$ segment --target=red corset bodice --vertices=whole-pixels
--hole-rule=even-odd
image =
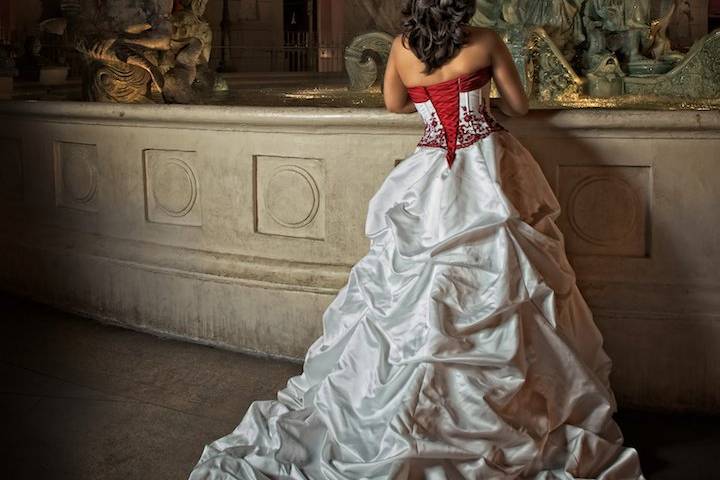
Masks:
[[[486,67],[475,72],[452,79],[427,86],[408,87],[409,98],[414,102],[426,125],[425,132],[418,146],[438,147],[446,149],[448,166],[452,167],[456,150],[472,144],[496,131],[505,129],[491,116],[486,107],[486,102],[482,95],[482,89],[491,78],[491,67]]]

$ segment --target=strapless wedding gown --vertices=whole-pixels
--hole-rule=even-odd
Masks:
[[[612,363],[602,348],[602,337],[579,290],[555,221],[561,209],[537,163],[524,147],[492,117],[487,107],[489,69],[440,83],[408,90],[427,126],[417,149],[391,172],[369,202],[365,232],[371,243],[368,253],[350,271],[349,280],[323,314],[323,333],[306,352],[303,373],[290,379],[274,400],[254,401],[234,432],[206,446],[189,479],[306,479],[310,480],[409,479],[591,479],[620,480],[643,479],[636,449],[624,447],[622,433],[612,418],[617,406],[608,379]]]

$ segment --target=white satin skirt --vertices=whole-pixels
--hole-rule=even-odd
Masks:
[[[501,131],[459,151],[451,170],[441,148],[419,147],[388,175],[369,203],[365,232],[371,242],[369,252],[351,269],[349,280],[323,314],[323,333],[307,350],[302,374],[291,378],[275,400],[253,401],[238,427],[230,434],[206,446],[189,479],[295,479],[322,480],[589,479],[620,480],[643,479],[636,449],[623,446],[623,435],[612,417],[617,407],[608,379],[612,364],[603,349],[601,335],[578,288],[555,222],[561,207],[535,160],[509,132]]]

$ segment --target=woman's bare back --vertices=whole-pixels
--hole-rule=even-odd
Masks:
[[[492,67],[493,79],[501,95],[500,109],[506,114],[512,116],[524,115],[527,111],[527,99],[518,73],[508,49],[497,33],[490,29],[467,26],[463,26],[468,35],[467,42],[452,59],[429,74],[424,73],[425,65],[403,42],[401,35],[395,38],[390,54],[385,76],[384,93],[387,108],[391,111],[405,113],[415,111],[407,96],[407,88],[430,85],[467,75],[483,68]]]

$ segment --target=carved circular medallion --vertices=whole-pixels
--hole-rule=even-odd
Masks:
[[[187,215],[192,209],[196,203],[198,191],[197,179],[188,165],[180,159],[167,159],[157,164],[153,170],[151,178],[154,198],[157,206],[168,215],[174,217],[182,217]]]
[[[586,241],[598,245],[604,246],[616,244],[624,240],[633,233],[636,227],[639,202],[636,194],[631,185],[624,180],[614,176],[591,176],[578,183],[570,194],[568,202],[568,217],[570,225],[576,234]]]
[[[82,204],[90,202],[95,195],[97,188],[98,175],[95,167],[88,156],[83,150],[73,150],[73,153],[65,156],[62,161],[62,183],[64,192],[75,202]]]
[[[271,174],[265,186],[264,199],[266,209],[270,216],[281,225],[290,228],[301,228],[311,223],[317,214],[319,208],[320,198],[318,185],[310,173],[302,168],[295,165],[282,165]]]

